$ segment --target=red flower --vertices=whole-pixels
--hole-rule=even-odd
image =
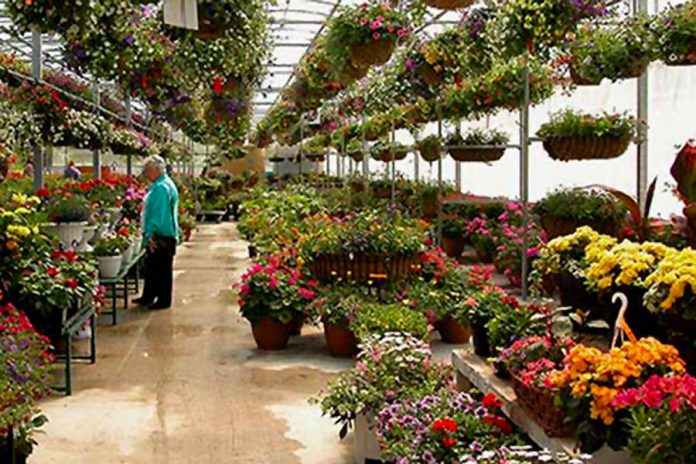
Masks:
[[[456,432],[457,428],[457,424],[454,420],[447,418],[437,420],[433,423],[432,427],[435,432],[444,432],[451,433]]]
[[[50,196],[50,192],[48,189],[44,188],[40,188],[37,192],[36,195],[40,198],[46,198]]]
[[[72,289],[74,289],[78,287],[79,283],[76,279],[73,278],[66,280],[66,284]]]
[[[450,437],[446,437],[442,439],[442,444],[445,448],[449,448],[453,447],[456,443],[456,439]]]
[[[220,95],[222,94],[224,90],[222,85],[222,81],[220,77],[216,76],[214,80],[213,87],[213,91],[216,95]]]
[[[59,273],[58,269],[54,267],[48,267],[46,270],[47,274],[52,278],[56,277]]]
[[[503,406],[503,402],[498,399],[495,394],[491,393],[489,393],[484,397],[482,401],[482,405],[487,409],[495,408],[499,408]]]
[[[501,431],[507,435],[511,434],[513,430],[511,424],[505,419],[501,417],[497,416],[488,415],[483,418],[483,422],[494,426],[501,430]]]

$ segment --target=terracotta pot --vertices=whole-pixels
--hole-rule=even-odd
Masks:
[[[324,333],[328,351],[332,357],[343,358],[349,358],[354,356],[358,351],[358,344],[357,339],[354,334],[349,328],[347,324],[334,324],[324,321]]]
[[[464,249],[465,243],[463,236],[451,236],[443,235],[442,240],[442,248],[448,256],[452,258],[456,258],[462,255]]]
[[[264,316],[258,323],[252,325],[252,331],[254,339],[259,349],[272,351],[284,349],[288,343],[290,335],[290,325]]]
[[[483,358],[487,358],[492,356],[492,352],[489,341],[488,330],[485,323],[482,324],[478,323],[476,324],[472,323],[472,329],[474,352],[479,356]]]
[[[306,322],[307,316],[302,314],[295,317],[289,324],[290,328],[290,336],[297,336],[301,335],[302,329]]]
[[[437,329],[440,334],[442,341],[449,344],[461,344],[468,343],[472,334],[472,330],[470,325],[463,325],[451,317],[449,316],[437,322]]]

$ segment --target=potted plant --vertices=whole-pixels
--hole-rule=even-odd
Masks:
[[[654,43],[654,37],[650,27],[650,19],[644,15],[627,17],[616,25],[595,27],[588,24],[580,27],[574,39],[570,45],[570,74],[574,83],[580,85],[597,85],[605,78],[615,81],[623,79],[640,77],[644,73],[653,57]]]
[[[552,115],[551,120],[541,126],[537,134],[543,141],[544,148],[552,159],[563,161],[590,159],[609,159],[618,157],[624,153],[633,139],[636,128],[636,123],[633,117],[620,114],[602,114],[597,116],[568,109]]]
[[[58,190],[51,193],[47,191],[40,191],[38,195],[43,197],[45,202],[45,209],[50,220],[56,224],[56,231],[59,242],[66,249],[71,249],[76,246],[81,242],[85,227],[90,215],[90,211],[86,199],[82,196]]]
[[[192,232],[197,226],[197,222],[195,216],[196,215],[185,213],[180,215],[179,220],[179,225],[181,229],[184,242],[188,242],[191,238]]]
[[[107,144],[110,138],[111,124],[105,119],[92,113],[85,111],[70,109],[68,113],[66,126],[59,131],[51,142],[55,146],[71,146],[82,149],[100,149]]]
[[[328,25],[325,47],[325,57],[328,64],[334,71],[335,75],[342,75],[351,69],[363,70],[372,66],[384,64],[390,57],[398,40],[407,36],[409,32],[407,23],[408,19],[404,12],[388,3],[370,2],[359,5],[342,8],[338,15],[333,18]]]
[[[292,320],[301,315],[303,308],[315,298],[315,293],[299,271],[285,267],[278,262],[268,263],[259,262],[251,267],[242,277],[241,283],[235,286],[239,293],[238,302],[242,316],[250,321],[255,342],[261,350],[278,350],[286,347],[290,336]]]
[[[441,189],[438,185],[430,183],[422,183],[424,184],[419,184],[416,190],[420,197],[421,209],[422,214],[427,217],[434,217],[438,212],[440,208],[440,195]],[[446,193],[447,187],[445,186],[442,190],[443,195]]]
[[[669,5],[666,10],[656,16],[654,23],[655,34],[658,38],[656,44],[657,52],[664,63],[674,66],[696,64],[696,19],[694,19],[694,10],[696,10],[696,3],[692,0],[679,5]]]
[[[397,332],[411,335],[412,336],[424,340],[429,336],[429,330],[428,321],[425,315],[406,306],[399,304],[392,304],[368,303],[358,312],[352,325],[353,331],[358,339],[363,342],[373,335],[383,335],[390,332]]]
[[[534,213],[539,216],[541,224],[548,237],[552,239],[564,235],[570,235],[583,226],[588,226],[601,234],[617,236],[621,230],[625,221],[627,210],[612,195],[593,189],[560,189],[550,193],[534,205]]]
[[[392,193],[392,183],[390,179],[385,178],[383,179],[377,179],[370,181],[370,190],[375,197],[382,199],[390,198]]]
[[[433,394],[449,388],[451,377],[450,369],[433,361],[432,353],[427,343],[410,335],[398,333],[388,333],[381,336],[374,336],[364,341],[357,359],[356,367],[344,372],[335,380],[330,382],[325,392],[309,401],[319,404],[323,414],[331,417],[341,428],[338,436],[345,437],[357,418],[365,425],[375,425],[376,415],[383,409],[394,403],[406,398],[417,400],[427,395]]]
[[[0,370],[0,383],[3,387],[3,394],[0,403],[0,430],[14,429],[14,450],[7,449],[7,443],[3,443],[4,435],[0,438],[0,456],[4,457],[14,455],[17,462],[25,462],[36,443],[32,432],[46,423],[46,418],[39,413],[38,401],[50,394],[49,384],[50,380],[50,365],[53,359],[48,341],[36,331],[24,313],[10,304],[1,304],[0,309],[0,362],[4,369]],[[10,458],[10,462],[15,462]]]
[[[629,430],[626,448],[636,464],[648,464],[652,462],[668,462],[676,464],[686,464],[696,450],[696,442],[690,438],[696,426],[696,404],[693,399],[696,388],[696,378],[687,374],[670,376],[653,375],[641,386],[621,391],[613,401],[614,405],[628,412],[629,416],[626,420]]]
[[[506,146],[509,141],[509,137],[506,133],[493,129],[471,129],[463,136],[458,132],[451,133],[445,140],[449,154],[457,161],[470,162],[490,162],[498,160],[502,157],[506,149]]]
[[[467,224],[463,218],[455,215],[448,215],[442,218],[442,248],[449,257],[456,258],[461,256],[465,245],[465,238],[464,236]]]
[[[508,304],[502,304],[497,307],[491,318],[486,324],[486,328],[490,347],[493,354],[497,354],[504,348],[508,346],[514,341],[522,337],[544,334],[546,328],[545,319],[551,317],[551,309],[542,305],[528,304],[517,304],[513,298]]]
[[[463,301],[464,308],[466,315],[472,326],[474,351],[478,355],[485,358],[493,356],[493,351],[490,342],[488,329],[487,325],[496,313],[505,309],[505,307],[517,308],[520,304],[516,298],[505,293],[501,288],[489,286],[473,293]]]
[[[438,160],[442,157],[442,140],[439,136],[434,134],[417,141],[416,145],[422,158],[427,162],[432,163]]]
[[[312,309],[315,314],[315,319],[320,320],[324,328],[324,334],[329,354],[334,357],[345,358],[354,356],[358,351],[358,342],[352,328],[353,322],[365,303],[366,295],[357,287],[349,285],[335,285],[323,289],[317,298],[312,304]]]
[[[579,344],[571,348],[559,369],[553,370],[542,377],[536,376],[546,387],[557,392],[558,397],[555,404],[563,405],[569,422],[575,427],[580,451],[587,453],[594,453],[606,443],[615,448],[625,445],[627,438],[627,431],[622,403],[613,401],[623,391],[640,386],[656,373],[667,375],[671,374],[679,375],[684,373],[684,364],[675,348],[669,345],[665,345],[653,338],[642,338],[635,341],[629,341],[604,353],[596,348]]]
[[[399,161],[405,159],[408,154],[408,148],[402,144],[394,142],[379,141],[371,147],[370,152],[373,159],[384,162]]]
[[[104,279],[112,279],[118,276],[122,266],[123,260],[122,254],[127,245],[126,239],[121,236],[113,234],[108,234],[99,239],[95,244],[93,253],[97,260],[100,277]]]

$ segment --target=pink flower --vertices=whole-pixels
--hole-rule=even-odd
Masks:
[[[382,25],[382,23],[378,21],[375,21],[371,23],[370,27],[372,30],[376,30],[380,28]]]
[[[367,25],[369,22],[369,20],[368,19],[363,17],[364,18],[360,18],[359,21],[360,25],[363,26]]]
[[[376,20],[381,23],[385,21],[385,20],[384,16],[380,16],[382,15],[378,16],[377,16]]]
[[[247,295],[250,291],[251,289],[249,285],[247,284],[242,284],[239,291],[241,295]]]
[[[307,300],[311,300],[315,298],[315,292],[311,290],[300,287],[299,289],[298,287],[298,292],[301,297]]]
[[[387,27],[388,32],[394,32],[395,28],[396,27],[390,24]]]
[[[375,41],[380,39],[381,38],[381,34],[377,32],[374,32],[372,35],[373,40],[375,40]]]
[[[397,36],[400,37],[404,36],[406,34],[406,30],[404,29],[399,29],[397,32]]]
[[[273,289],[277,289],[279,285],[277,279],[274,277],[272,277],[269,282],[269,288]]]
[[[315,280],[309,280],[307,284],[310,288],[315,288],[319,286],[319,282]]]

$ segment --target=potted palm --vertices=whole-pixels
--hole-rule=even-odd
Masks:
[[[596,116],[568,109],[552,115],[551,120],[541,126],[537,134],[543,141],[543,146],[552,159],[563,161],[591,159],[609,159],[621,156],[627,149],[633,138],[636,128],[636,123],[634,118],[628,115],[604,113]]]
[[[260,263],[252,266],[242,277],[241,283],[235,286],[239,294],[238,302],[242,316],[251,322],[253,337],[259,349],[266,350],[278,350],[286,347],[291,333],[291,322],[304,314],[301,310],[315,299],[315,291],[310,288],[310,282],[306,281],[300,272],[275,263]]]
[[[97,260],[100,277],[104,279],[113,279],[118,275],[121,269],[123,261],[123,252],[126,247],[127,243],[123,237],[115,234],[107,234],[99,239],[95,244],[93,253]]]

